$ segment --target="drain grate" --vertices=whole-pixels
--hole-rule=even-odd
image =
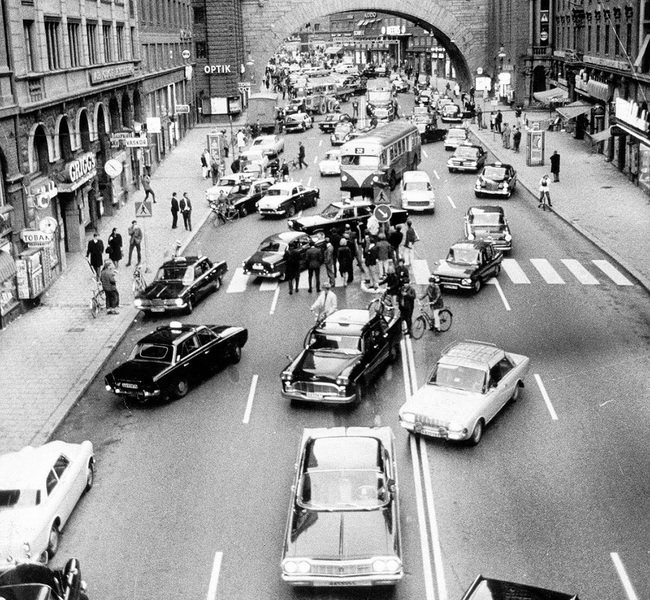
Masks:
[[[77,333],[84,332],[85,330],[85,328],[81,327],[74,327],[76,328],[71,328],[66,331],[72,333]]]
[[[604,185],[606,186],[601,186],[601,189],[613,189],[613,186],[609,185]]]

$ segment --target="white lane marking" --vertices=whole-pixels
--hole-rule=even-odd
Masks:
[[[227,290],[227,293],[239,293],[245,291],[250,276],[244,273],[243,268],[239,267],[235,269],[235,270],[232,278]]]
[[[427,284],[430,276],[430,270],[427,261],[424,259],[414,259],[412,265],[413,274],[415,283],[420,285]]]
[[[553,420],[557,421],[558,417],[551,402],[547,392],[539,375],[534,373],[534,377],[541,392],[547,407],[552,419]]]
[[[576,259],[561,259],[561,261],[573,275],[577,278],[579,282],[585,285],[600,285],[599,281]]]
[[[500,296],[505,307],[506,311],[510,311],[511,309],[509,304],[507,300],[497,279],[494,277],[487,281],[487,283],[495,286]]]
[[[262,291],[275,291],[278,287],[278,282],[275,280],[265,280],[260,283],[259,290]]]
[[[448,200],[453,208],[456,209],[456,206],[453,201],[451,197],[449,195],[447,196]]]
[[[270,315],[273,315],[275,311],[279,295],[280,289],[279,284],[276,288],[272,302],[270,309]]]
[[[222,552],[216,552],[214,558],[211,576],[209,584],[207,596],[207,600],[216,600],[217,588],[223,554]]]
[[[564,281],[551,265],[549,261],[545,259],[530,259],[530,261],[540,274],[545,281],[549,284],[564,284]]]
[[[518,284],[530,284],[531,282],[519,265],[514,259],[503,259],[502,266],[508,276],[513,283]]]
[[[319,149],[322,145],[323,141],[322,138],[319,142]]]
[[[248,398],[245,412],[244,417],[242,421],[245,425],[249,423],[252,410],[252,406],[254,397],[256,390],[258,379],[258,375],[254,373],[252,380]]]
[[[427,157],[428,159],[428,155],[426,151],[427,150],[422,149],[422,153],[426,159]]]
[[[318,157],[316,156],[315,156],[313,162],[315,165],[318,161]]]
[[[617,552],[611,552],[610,555],[622,584],[627,595],[630,600],[638,600],[638,597],[627,574],[623,564]]]
[[[592,262],[604,273],[618,285],[625,286],[630,286],[635,285],[608,262],[604,260],[593,260]]]
[[[429,527],[434,558],[434,565],[436,573],[436,580],[438,584],[438,596],[440,600],[447,600],[448,596],[443,566],[441,549],[434,502],[431,475],[426,448],[426,444],[421,436],[419,440],[420,453],[422,461],[422,471],[424,479],[424,487],[426,494],[427,506],[429,517]]]
[[[434,175],[439,181],[440,179],[440,177],[437,171],[435,170],[433,170]]]

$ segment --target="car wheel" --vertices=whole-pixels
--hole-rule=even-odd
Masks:
[[[231,350],[230,354],[231,362],[234,364],[239,363],[241,359],[241,348],[239,345],[235,345]]]
[[[179,378],[175,383],[173,387],[173,395],[177,398],[182,398],[187,395],[189,390],[189,386],[188,382],[186,378]]]
[[[47,548],[48,558],[50,559],[55,556],[59,548],[60,540],[60,531],[59,527],[57,523],[52,525],[50,533],[48,537],[48,544]]]
[[[295,214],[295,206],[292,204],[290,204],[287,209],[286,213],[289,218],[293,217]]]
[[[355,401],[356,403],[360,403],[362,399],[362,384],[360,380],[358,380],[355,385]]]
[[[89,491],[93,487],[94,481],[94,469],[95,471],[94,461],[91,461],[88,465],[87,471],[85,492]]]
[[[306,122],[303,122],[302,127],[302,131],[305,132],[307,128]]]
[[[521,390],[521,383],[518,381],[511,397],[511,401],[516,402],[519,398]]]
[[[192,314],[193,310],[193,300],[190,298],[189,298],[187,303],[186,310],[187,314]]]
[[[494,272],[494,277],[497,277],[500,273],[501,269],[501,265],[496,265]]]
[[[469,443],[472,445],[477,445],[482,438],[484,429],[484,423],[482,419],[479,419],[475,426],[470,438],[469,439]]]
[[[239,210],[240,217],[244,217],[248,215],[248,212],[246,208],[245,207],[241,207]]]
[[[222,280],[221,277],[217,277],[215,280],[215,291],[219,290],[222,284]]]
[[[480,290],[482,286],[482,281],[479,279],[477,279],[474,283],[472,290],[474,294],[478,293]]]
[[[456,170],[450,167],[449,169],[449,173],[454,173],[455,171]]]
[[[390,348],[389,353],[389,360],[390,362],[394,362],[397,360],[398,356],[399,353],[397,344],[393,344]]]

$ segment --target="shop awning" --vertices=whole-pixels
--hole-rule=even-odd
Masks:
[[[549,104],[552,102],[560,102],[568,99],[568,93],[564,90],[560,88],[551,89],[539,92],[535,92],[533,95],[536,100],[545,104]]]
[[[16,274],[16,266],[14,260],[9,253],[0,250],[0,283],[5,281]]]
[[[333,46],[326,48],[325,53],[328,54],[337,54],[342,51],[342,47],[340,46]]]
[[[563,118],[568,120],[573,119],[583,114],[589,112],[593,108],[593,104],[585,103],[580,101],[576,101],[565,106],[556,108],[556,110]]]
[[[589,134],[590,139],[592,144],[600,143],[608,139],[612,136],[609,127],[601,131],[593,134]]]

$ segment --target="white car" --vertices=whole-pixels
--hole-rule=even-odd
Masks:
[[[406,171],[403,176],[401,184],[401,202],[402,208],[414,211],[435,211],[435,198],[430,178],[425,171]]]
[[[260,147],[256,148],[252,147],[240,153],[240,159],[243,173],[254,173],[257,178],[262,175],[270,162],[270,158],[264,151],[264,149]]]
[[[326,152],[325,158],[319,163],[320,176],[329,176],[340,175],[341,169],[341,151],[338,149],[333,149]]]
[[[93,486],[95,463],[92,443],[88,440],[78,444],[53,441],[36,448],[30,447],[0,456],[0,573],[20,563],[37,561],[45,563],[56,554],[59,547],[60,534],[73,510],[83,494]]]
[[[342,74],[358,74],[359,72],[358,68],[356,65],[349,63],[340,63],[335,66],[333,70],[337,73]]]
[[[262,135],[254,139],[250,148],[252,150],[259,150],[271,157],[276,157],[284,151],[284,139],[277,135]]]
[[[306,131],[306,129],[313,127],[313,121],[311,116],[306,113],[300,112],[299,113],[289,114],[285,119],[285,129],[287,132],[294,131]]]
[[[224,193],[226,197],[231,194],[244,193],[250,187],[251,181],[255,178],[254,174],[246,173],[238,173],[226,176],[225,176],[218,180],[217,184],[206,190],[206,200],[209,202],[217,202],[222,192]]]
[[[290,218],[297,212],[311,207],[316,206],[320,193],[318,188],[307,187],[295,181],[277,183],[269,188],[266,193],[257,203],[257,210],[261,217],[274,216],[286,216]]]
[[[469,137],[467,128],[462,127],[455,127],[449,129],[445,137],[444,146],[445,150],[454,150],[463,143],[467,141]]]

